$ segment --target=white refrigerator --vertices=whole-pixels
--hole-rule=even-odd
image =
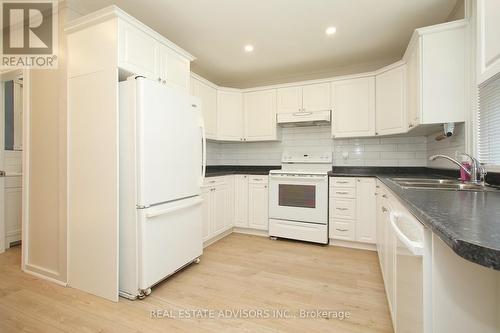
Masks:
[[[120,187],[119,290],[121,296],[133,299],[147,296],[151,291],[151,287],[190,263],[196,262],[202,253],[202,227],[201,188],[205,172],[206,146],[200,100],[176,88],[170,87],[142,77],[133,77],[121,83],[119,87],[120,116]]]

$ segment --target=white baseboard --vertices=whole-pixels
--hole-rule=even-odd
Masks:
[[[238,227],[234,227],[233,230],[234,233],[236,233],[252,235],[264,237],[269,237],[269,232],[266,230],[262,230],[247,228]]]
[[[232,233],[232,228],[229,228],[229,229],[207,240],[203,242],[203,248],[205,248],[226,237]]]
[[[366,250],[373,251],[377,251],[376,246],[375,244],[362,243],[358,242],[347,241],[334,239],[330,239],[329,245],[334,246],[344,247],[356,249]]]
[[[25,273],[41,279],[45,280],[63,287],[67,287],[68,286],[67,282],[64,282],[44,275],[27,269],[29,265],[26,265],[26,268],[23,269],[24,274]]]

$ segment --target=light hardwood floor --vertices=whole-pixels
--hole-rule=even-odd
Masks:
[[[333,332],[350,333],[393,332],[377,257],[375,252],[333,247],[326,247],[289,241],[272,241],[267,238],[237,234],[233,234],[205,249],[200,265],[193,265],[157,286],[149,297],[141,301],[130,301],[122,299],[116,304],[73,289],[61,287],[20,272],[20,247],[13,248],[0,256],[0,332],[217,332]],[[151,310],[171,310],[174,315],[179,309],[248,310],[289,310],[291,314],[302,309],[312,310],[317,309],[349,311],[352,318],[343,320],[333,319],[210,319],[206,318],[188,319],[151,319]]]

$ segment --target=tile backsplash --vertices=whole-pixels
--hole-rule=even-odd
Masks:
[[[319,152],[332,151],[334,155],[334,165],[351,166],[427,166],[427,148],[428,138],[421,136],[389,137],[354,139],[338,139],[332,140],[330,126],[299,127],[285,128],[281,129],[281,141],[277,142],[236,143],[228,142],[208,142],[207,165],[280,165],[282,151],[310,151]]]

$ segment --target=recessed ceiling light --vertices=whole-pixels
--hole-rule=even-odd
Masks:
[[[335,34],[337,29],[335,28],[337,27],[335,27],[331,26],[333,27],[328,27],[325,32],[327,35],[331,35]]]
[[[246,45],[244,48],[245,52],[253,52],[254,48],[254,46],[252,45]]]

